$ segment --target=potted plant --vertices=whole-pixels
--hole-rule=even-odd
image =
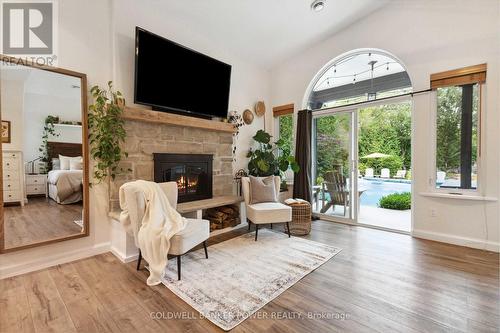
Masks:
[[[49,162],[49,153],[48,142],[50,137],[58,137],[60,134],[56,132],[55,126],[54,125],[59,123],[59,118],[60,117],[56,116],[49,115],[45,118],[43,131],[42,136],[42,142],[39,148],[40,155],[39,157],[40,161],[46,165],[39,172],[44,173],[46,172],[45,168]]]
[[[125,140],[126,136],[126,132],[124,128],[124,121],[121,116],[125,105],[125,101],[121,93],[113,90],[112,82],[109,80],[107,89],[103,89],[96,85],[92,87],[90,91],[95,102],[89,106],[88,124],[89,131],[90,156],[95,161],[94,165],[93,176],[98,184],[105,180],[114,180],[117,175],[126,171],[132,171],[129,169],[125,170],[119,166],[121,159],[128,156],[127,152],[123,151],[120,146]]]
[[[294,156],[292,156],[290,150],[283,139],[280,139],[273,143],[271,143],[272,136],[268,133],[259,129],[253,138],[258,144],[258,148],[253,150],[251,148],[247,155],[249,159],[248,166],[249,173],[250,175],[263,177],[272,175],[281,176],[283,180],[281,188],[286,190],[286,182],[283,178],[284,173],[290,168],[295,173],[299,172],[300,168],[296,161]]]

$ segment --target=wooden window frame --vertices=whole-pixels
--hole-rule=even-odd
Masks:
[[[274,130],[274,134],[279,140],[280,128],[280,117],[285,116],[291,115],[292,117],[292,127],[294,127],[295,123],[294,114],[294,106],[293,102],[288,104],[282,105],[274,107],[273,108],[273,118],[274,122],[273,126]],[[291,146],[292,154],[295,148],[295,134],[293,130],[292,133],[292,141]]]
[[[430,79],[430,87],[434,90],[438,88],[450,86],[457,86],[476,83],[485,83],[486,79],[487,67],[486,63],[452,70],[431,74]]]
[[[294,113],[294,104],[292,103],[288,104],[279,106],[273,107],[273,117],[277,117]]]
[[[479,93],[478,118],[478,151],[477,162],[480,166],[482,135],[482,84],[486,83],[487,64],[481,64],[457,69],[451,70],[433,74],[430,77],[430,85],[432,90],[436,90],[439,88],[454,86],[460,86],[463,90],[462,105],[462,115],[461,126],[462,130],[461,137],[461,183],[462,187],[453,189],[458,190],[470,190],[479,191],[479,174],[480,170],[478,168],[478,183],[475,189],[471,189],[470,167],[472,166],[471,153],[471,138],[472,124],[472,88],[474,84],[478,84]],[[437,146],[434,152],[436,155]],[[434,167],[436,168],[436,162]]]

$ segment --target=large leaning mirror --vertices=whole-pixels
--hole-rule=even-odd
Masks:
[[[85,236],[89,235],[88,208],[88,169],[86,99],[86,75],[58,68],[33,66],[14,58],[2,57],[0,63],[0,89],[1,144],[2,196],[3,204],[0,212],[3,218],[0,228],[0,252],[6,252]]]

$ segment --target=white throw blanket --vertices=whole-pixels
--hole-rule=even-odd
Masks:
[[[166,266],[168,253],[170,248],[170,240],[172,236],[185,228],[186,224],[186,219],[181,216],[170,204],[165,193],[157,183],[147,181],[139,180],[124,184],[120,188],[120,204],[122,211],[120,216],[120,220],[126,230],[129,234],[133,234],[136,244],[141,250],[142,255],[149,265],[150,276],[147,280],[148,285],[156,285],[161,283],[160,276]],[[145,200],[145,208],[143,214],[138,204],[139,200]],[[126,195],[127,190],[135,194],[131,196]],[[129,202],[129,200],[135,200],[135,202]]]

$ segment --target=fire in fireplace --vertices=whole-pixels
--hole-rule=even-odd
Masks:
[[[204,154],[180,154],[154,153],[154,178],[155,182],[166,182],[173,181],[177,183],[178,191],[178,203],[212,198],[212,166],[213,156]]]

